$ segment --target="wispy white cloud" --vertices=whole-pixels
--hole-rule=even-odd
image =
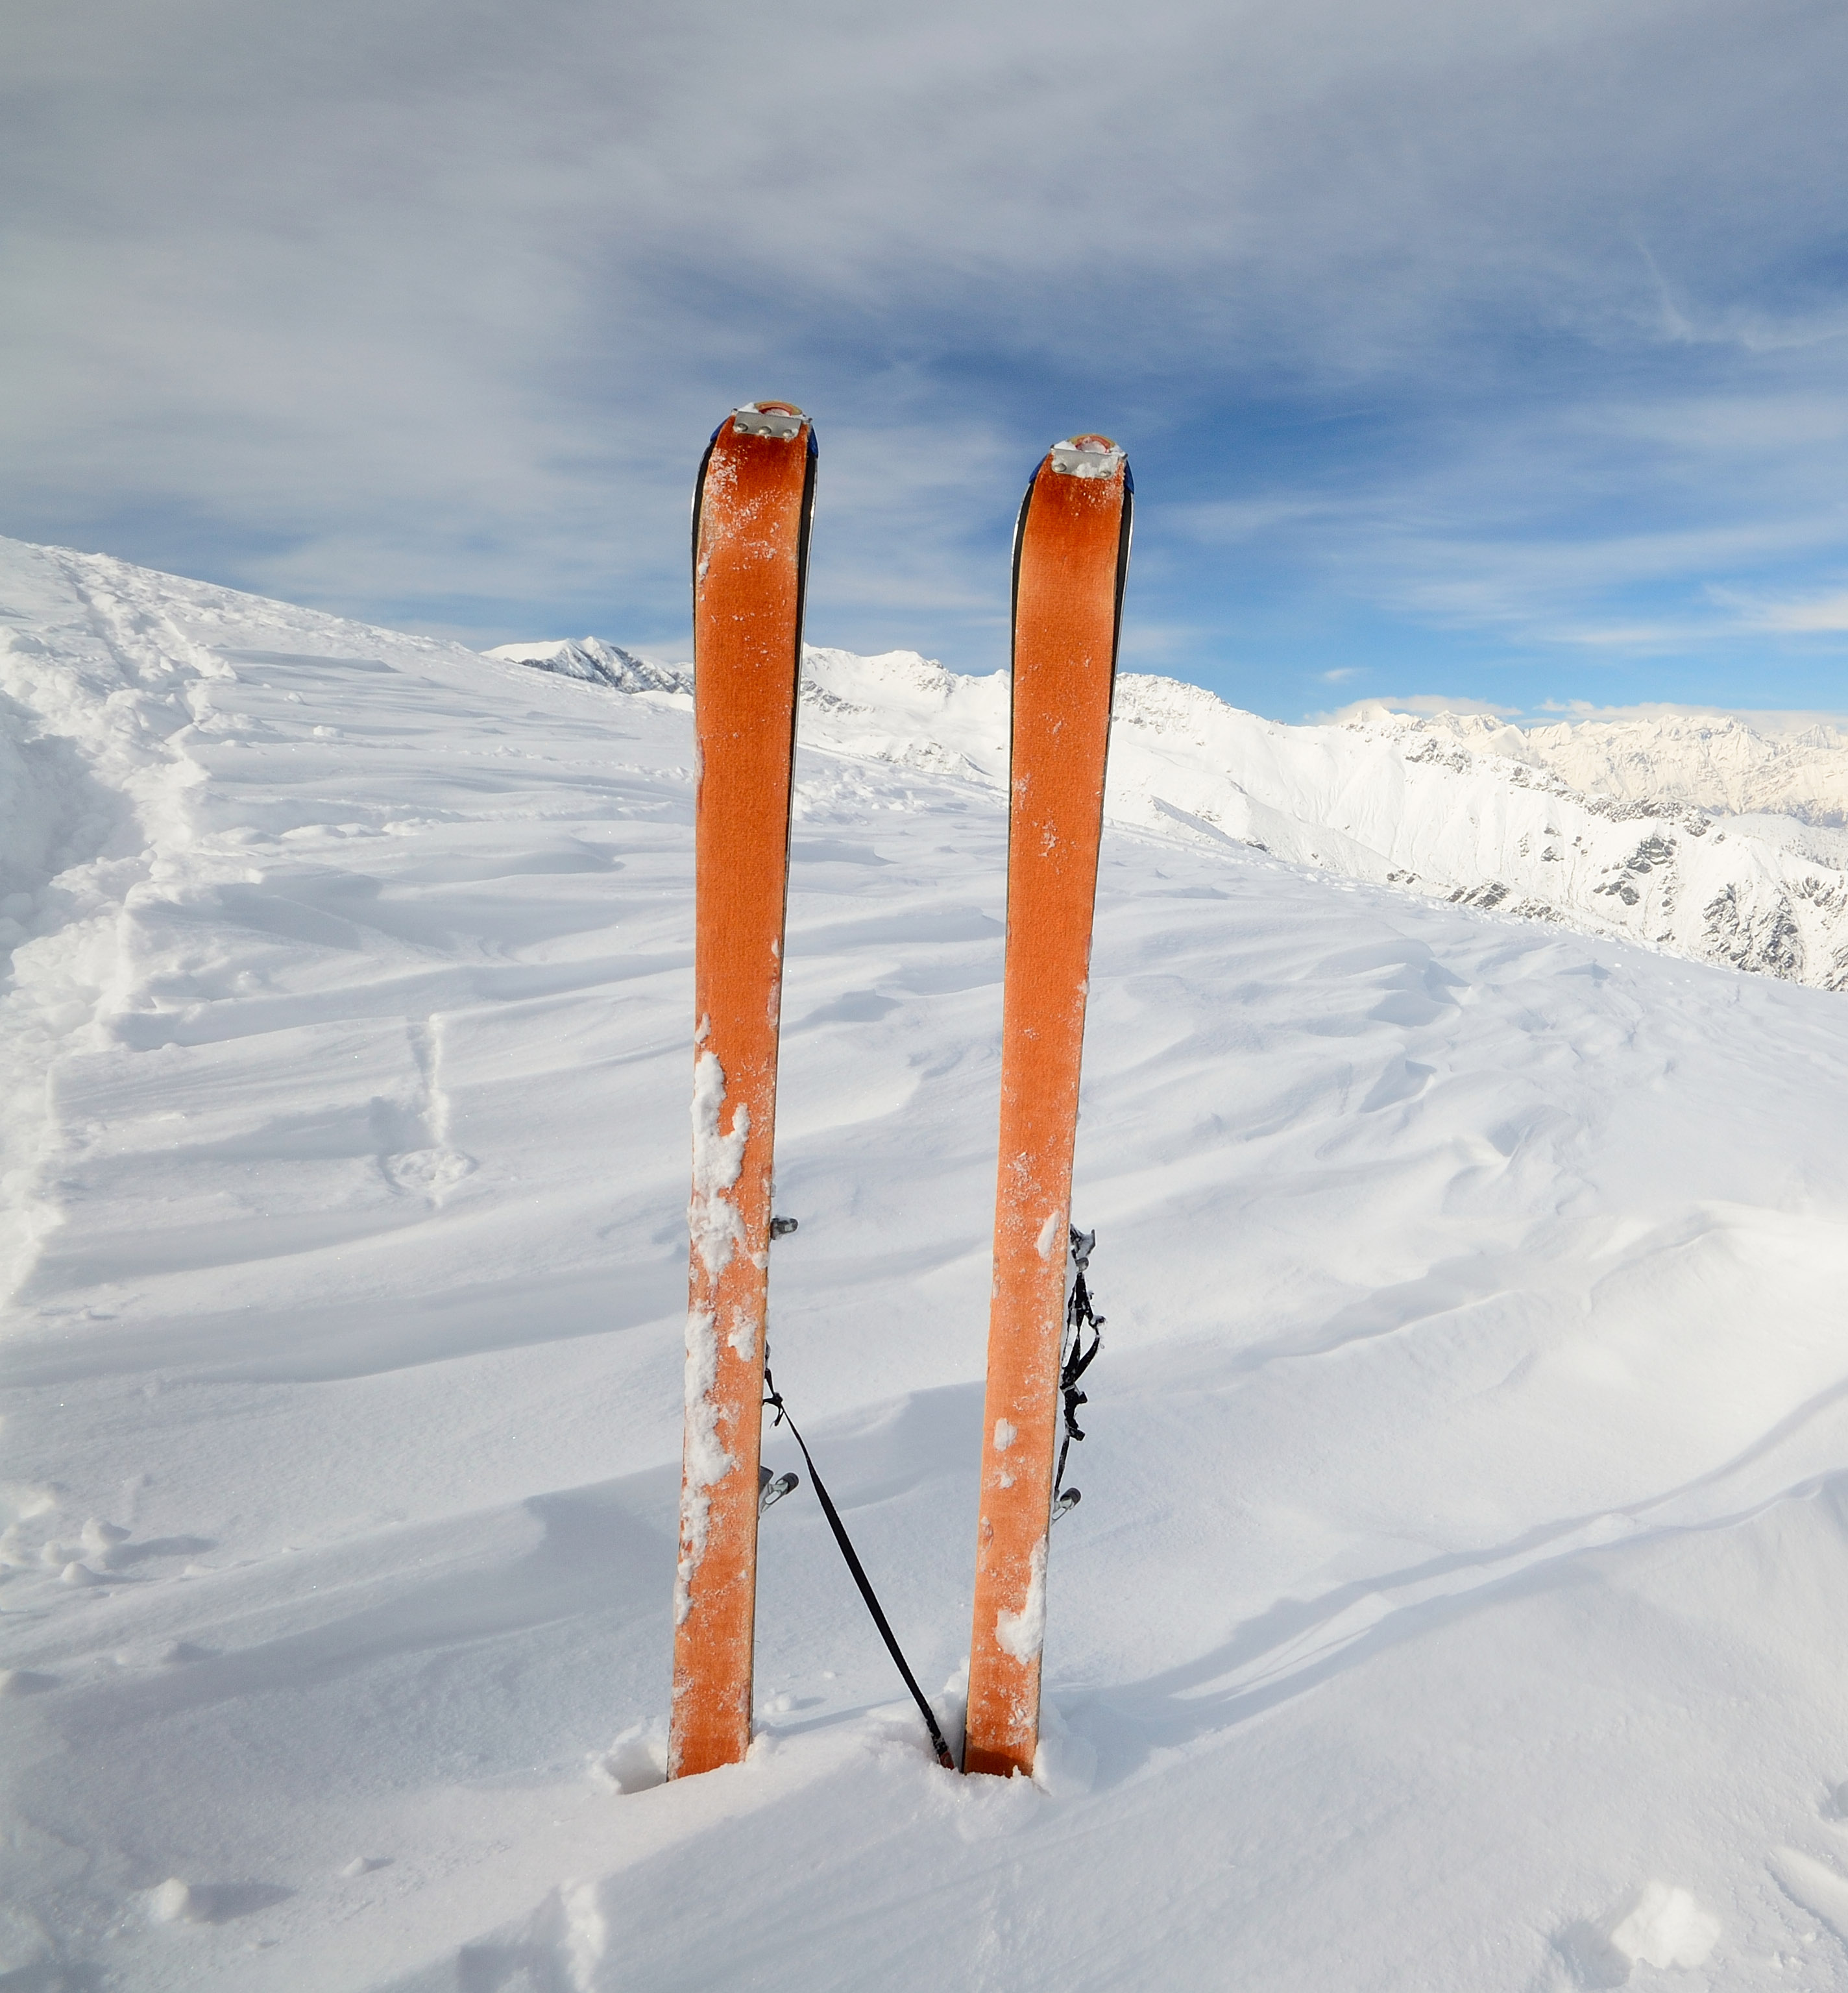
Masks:
[[[1732,613],[1739,626],[1745,629],[1793,634],[1830,635],[1848,633],[1848,590],[1836,589],[1823,593],[1809,593],[1781,600],[1716,588],[1712,593],[1716,602]]]
[[[1743,722],[1760,733],[1773,736],[1798,733],[1817,726],[1848,728],[1848,709],[1767,709],[1734,705],[1651,701],[1621,704],[1600,704],[1583,700],[1538,702],[1523,718],[1523,724],[1592,722],[1606,723],[1678,718],[1730,720]]]
[[[1761,734],[1776,736],[1797,733],[1819,726],[1848,730],[1848,708],[1805,709],[1767,709],[1713,703],[1653,701],[1605,705],[1587,700],[1542,700],[1526,708],[1453,695],[1423,694],[1361,699],[1331,711],[1307,716],[1314,723],[1343,723],[1393,714],[1432,717],[1446,714],[1492,717],[1523,728],[1551,724],[1590,723],[1606,724],[1679,718],[1740,720]]]
[[[84,541],[341,606],[499,633],[542,603],[645,641],[684,626],[686,494],[700,445],[732,400],[776,391],[816,411],[824,451],[813,599],[818,634],[868,647],[910,641],[967,663],[995,661],[1012,507],[1038,451],[1074,421],[1122,434],[1141,477],[1136,641],[1177,669],[1253,651],[1231,606],[1258,585],[1297,624],[1351,603],[1408,628],[1466,628],[1606,661],[1742,627],[1711,587],[1796,603],[1822,583],[1772,571],[1840,553],[1841,300],[1820,251],[1848,20],[1808,0],[1764,18],[1713,0],[1561,1],[1535,14],[1432,0],[1412,17],[1360,0],[1280,10],[1253,0],[1052,0],[762,7],[713,0],[652,9],[590,0],[327,2],[93,0],[15,12],[1,77],[0,531]]]
[[[1465,695],[1416,694],[1366,699],[1349,703],[1331,712],[1312,716],[1326,723],[1340,724],[1394,714],[1431,716],[1446,714],[1518,720],[1521,709]]]

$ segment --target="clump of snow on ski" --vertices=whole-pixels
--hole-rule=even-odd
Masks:
[[[1045,1617],[1045,1582],[1048,1545],[1043,1538],[1030,1553],[1028,1584],[1018,1609],[997,1607],[994,1616],[994,1640],[1002,1651],[1023,1667],[1036,1667],[1042,1649]],[[1004,1473],[995,1475],[995,1485],[1004,1490],[1014,1484]],[[1038,1704],[1035,1708],[1035,1742],[1037,1745]]]
[[[1106,438],[1087,436],[1054,446],[1030,482],[1017,529],[1015,556],[1007,927],[993,1285],[984,1424],[994,1444],[983,1452],[964,1766],[971,1773],[1030,1773],[1036,1747],[1061,1339],[1065,1324],[1072,1174],[1093,919],[1122,592],[1130,539],[1132,487],[1124,454]]]
[[[694,1072],[683,1499],[676,1578],[670,1777],[738,1762],[748,1750],[751,1725],[760,1449],[779,1034],[803,590],[816,456],[813,431],[798,411],[770,403],[741,408],[719,427],[700,468],[693,520],[696,913]]]
[[[734,1109],[731,1130],[720,1133],[727,1089],[724,1070],[716,1054],[703,1048],[696,1053],[692,1106],[693,1165],[689,1224],[693,1250],[709,1281],[717,1280],[729,1266],[735,1250],[751,1249],[738,1209],[731,1198],[743,1171],[751,1122],[748,1103],[740,1102]],[[696,1041],[703,1044],[706,1024]]]

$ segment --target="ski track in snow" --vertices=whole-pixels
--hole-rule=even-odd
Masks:
[[[1046,1585],[1047,1728],[1035,1782],[963,1781],[937,1769],[805,1489],[764,1523],[757,1744],[744,1767],[661,1786],[679,1481],[691,1046],[690,731],[683,692],[586,682],[91,558],[0,542],[0,767],[7,802],[8,1318],[0,1984],[149,1989],[1160,1988],[1848,1988],[1848,1013],[1838,995],[1416,895],[1242,844],[1138,757],[1181,756],[1128,713],[1103,868],[1076,1194],[1107,1336]],[[802,1221],[773,1269],[775,1364],[909,1651],[953,1726],[969,1615],[998,1068],[1004,824],[991,765],[994,685],[821,653],[805,699],[785,987],[778,1203]]]

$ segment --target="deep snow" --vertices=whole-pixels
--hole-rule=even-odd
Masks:
[[[1076,1472],[1086,1499],[1054,1537],[1045,1646],[1052,1731],[1038,1783],[964,1780],[936,1769],[805,1489],[765,1519],[757,1752],[745,1767],[666,1787],[651,1783],[666,1700],[678,1472],[690,1084],[690,732],[683,693],[616,690],[87,557],[0,545],[14,979],[5,1001],[15,1308],[7,1332],[4,1943],[17,1986],[154,1989],[1094,1988],[1848,1988],[1848,1013],[1838,995],[1459,905],[1252,850],[1185,800],[1142,821],[1133,686],[1103,870],[1076,1192],[1107,1330]],[[775,1249],[772,1330],[779,1373],[926,1683],[951,1682],[967,1643],[995,1109],[1004,829],[980,684],[829,654],[806,701],[788,958],[779,1201],[803,1229]]]

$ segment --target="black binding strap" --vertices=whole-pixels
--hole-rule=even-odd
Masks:
[[[775,1410],[775,1424],[787,1423],[807,1465],[810,1479],[837,1544],[873,1620],[923,1718],[939,1763],[952,1772],[957,1769],[936,1717],[904,1656],[807,1448],[774,1383],[768,1365],[766,1348],[764,1404]]]
[[[1104,1318],[1094,1314],[1085,1276],[1097,1235],[1069,1229],[1069,1248],[1076,1276],[1068,1300],[1059,1384],[1063,1398],[1064,1434],[1059,1451],[1052,1509],[1053,1520],[1068,1512],[1081,1498],[1075,1486],[1066,1497],[1061,1492],[1070,1444],[1086,1437],[1076,1420],[1076,1408],[1089,1401],[1078,1384],[1100,1351]],[[1090,1328],[1093,1338],[1089,1349],[1082,1349],[1084,1330]]]

